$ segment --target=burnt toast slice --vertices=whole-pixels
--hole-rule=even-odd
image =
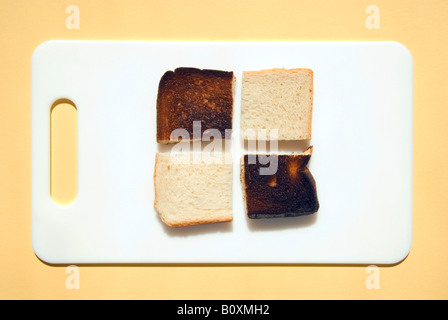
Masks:
[[[250,219],[292,217],[312,214],[318,211],[319,205],[315,180],[307,167],[309,161],[312,153],[312,147],[309,147],[306,151],[300,154],[278,155],[270,155],[272,161],[277,161],[277,169],[274,174],[266,175],[260,174],[260,168],[267,167],[258,161],[253,164],[249,163],[249,155],[244,155],[241,160],[241,181],[243,188],[243,192],[247,215]],[[268,155],[261,155],[262,158]]]
[[[179,142],[178,137],[171,137],[171,133],[176,129],[184,129],[189,133],[189,138],[182,141],[187,141],[199,140],[207,129],[214,129],[219,131],[221,137],[213,137],[216,138],[226,138],[226,129],[232,129],[232,121],[235,77],[232,71],[226,71],[191,68],[186,68],[178,68],[173,71],[167,71],[162,77],[159,83],[157,101],[157,142],[165,144]],[[200,121],[200,137],[196,138],[198,135],[193,136],[194,121]]]

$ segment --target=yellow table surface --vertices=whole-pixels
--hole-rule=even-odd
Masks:
[[[107,0],[0,0],[0,298],[5,299],[442,299],[448,298],[448,199],[448,131],[448,1],[444,0],[368,0],[307,0],[239,0],[202,0],[180,1],[131,0],[125,1]],[[270,265],[258,266],[198,265],[92,266],[79,266],[79,289],[70,289],[66,281],[73,274],[63,266],[51,266],[43,263],[34,254],[31,246],[30,171],[30,62],[33,51],[41,43],[50,39],[87,40],[225,40],[248,41],[254,40],[279,41],[398,41],[408,47],[414,57],[414,139],[413,244],[409,257],[395,266],[379,266],[376,278],[379,288],[370,289],[365,283],[369,276],[367,266],[332,266]],[[373,13],[365,9],[374,4],[379,11],[379,29],[367,29],[366,22]],[[72,23],[69,5],[76,5],[79,10],[79,29],[71,29]]]

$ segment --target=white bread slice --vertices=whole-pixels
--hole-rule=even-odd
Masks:
[[[242,83],[241,128],[243,136],[248,129],[257,131],[263,129],[267,130],[267,137],[269,140],[269,130],[278,129],[278,140],[300,140],[311,139],[311,130],[313,99],[313,71],[310,69],[299,68],[297,69],[273,69],[257,71],[247,71],[243,72]],[[258,140],[263,140],[259,136]]]
[[[207,161],[202,160],[198,163],[194,163],[192,154],[184,154],[179,157],[188,157],[188,163],[179,163],[179,159],[170,153],[156,153],[156,159],[154,176],[155,190],[155,208],[163,222],[168,225],[174,227],[221,222],[229,222],[233,220],[232,207],[232,164],[224,162],[224,156],[210,154]]]

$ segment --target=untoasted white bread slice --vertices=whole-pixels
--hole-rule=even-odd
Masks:
[[[163,222],[170,226],[176,227],[219,222],[229,222],[233,220],[232,207],[232,164],[224,162],[224,156],[209,154],[211,158],[203,159],[196,164],[192,154],[184,154],[177,157],[170,153],[156,153],[156,159],[154,176],[155,190],[155,208]]]
[[[297,68],[299,69],[275,69],[256,71],[247,71],[243,72],[242,83],[241,128],[243,135],[245,135],[246,130],[267,130],[267,139],[273,139],[269,134],[272,129],[278,129],[278,140],[300,140],[311,139],[311,129],[313,102],[313,71],[309,69]],[[259,141],[264,139],[258,137]]]

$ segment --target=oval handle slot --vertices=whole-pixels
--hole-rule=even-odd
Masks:
[[[67,99],[59,99],[52,104],[50,111],[50,193],[54,202],[60,205],[69,205],[76,199],[78,190],[78,182],[77,135],[77,108],[73,102]]]

